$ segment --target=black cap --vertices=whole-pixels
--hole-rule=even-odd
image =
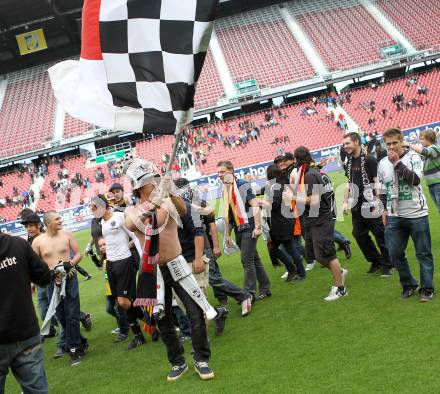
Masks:
[[[282,155],[277,156],[274,160],[274,164],[277,164],[283,161],[284,161],[284,156]]]
[[[294,161],[294,156],[291,152],[287,152],[284,154],[284,158],[283,160],[285,161],[289,160]]]
[[[34,212],[31,213],[26,213],[26,214],[22,216],[20,223],[23,225],[30,223],[41,224],[40,217]]]
[[[186,186],[189,185],[190,181],[189,183],[188,179],[182,177],[174,181],[175,185],[177,188],[181,188]]]
[[[122,190],[122,191],[124,190],[123,186],[119,183],[114,183],[109,190],[111,193],[114,190]]]

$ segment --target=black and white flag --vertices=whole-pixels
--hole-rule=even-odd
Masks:
[[[117,130],[158,134],[174,134],[192,120],[194,109],[194,98],[196,86],[205,60],[219,0],[85,0],[83,9],[82,42],[80,61],[67,60],[51,67],[49,73],[55,96],[71,116],[101,127]]]

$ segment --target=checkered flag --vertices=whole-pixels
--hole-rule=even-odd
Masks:
[[[212,32],[218,0],[85,0],[83,9],[82,48],[79,62],[71,60],[62,62],[50,68],[49,73],[55,96],[71,116],[99,126],[117,130],[158,134],[175,134],[192,120],[196,85],[202,69]]]

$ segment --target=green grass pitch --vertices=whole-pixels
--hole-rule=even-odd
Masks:
[[[202,382],[193,370],[189,343],[184,344],[190,369],[180,381],[170,383],[165,380],[170,368],[162,341],[152,343],[150,338],[145,346],[129,352],[124,351],[125,344],[113,344],[114,336],[109,332],[116,326],[115,319],[105,313],[104,277],[86,257],[81,264],[94,276],[87,283],[80,276],[81,309],[93,314],[93,329],[86,334],[90,344],[89,352],[80,365],[72,368],[67,357],[54,360],[55,338],[44,343],[46,369],[51,393],[316,393],[390,393],[439,392],[440,384],[438,354],[440,350],[439,337],[439,299],[423,304],[415,297],[405,301],[399,300],[400,290],[397,273],[390,278],[365,275],[368,267],[351,235],[351,219],[337,222],[337,228],[352,240],[353,256],[348,262],[340,252],[341,264],[350,271],[347,280],[349,297],[329,304],[323,301],[331,286],[331,277],[328,271],[317,266],[302,284],[287,284],[279,278],[285,270],[272,268],[263,239],[259,240],[259,249],[272,283],[273,296],[256,304],[251,314],[243,319],[240,314],[240,307],[230,300],[230,312],[224,333],[219,338],[213,335],[214,323],[209,328],[212,350],[211,365],[216,375],[214,380]],[[219,264],[223,275],[241,286],[244,277],[238,254],[230,257],[220,257]],[[430,207],[430,220],[434,258],[438,262],[440,247],[440,218],[426,192]],[[10,373],[6,383],[6,393],[19,394],[21,390]],[[419,278],[419,271],[410,240],[408,254],[414,275]],[[82,251],[87,241],[89,232],[76,233]],[[331,175],[336,185],[344,181],[343,173],[336,173]],[[437,284],[440,276],[437,271],[435,275]],[[212,302],[217,303],[210,293]]]

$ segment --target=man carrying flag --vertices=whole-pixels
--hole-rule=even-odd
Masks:
[[[71,116],[96,125],[116,130],[160,134],[175,134],[176,138],[167,169],[169,175],[183,128],[193,118],[195,89],[203,66],[213,27],[218,0],[85,0],[83,9],[82,44],[80,61],[66,61],[52,67],[49,72],[55,96],[64,108]],[[136,233],[144,247],[135,304],[141,306],[154,306],[159,317],[158,326],[168,351],[168,356],[173,368],[167,380],[176,380],[187,370],[182,347],[178,341],[170,319],[172,286],[183,302],[193,323],[192,332],[196,371],[202,379],[211,379],[214,375],[208,364],[210,353],[204,321],[204,312],[209,319],[215,317],[216,312],[207,302],[197,286],[192,287],[192,274],[186,273],[187,263],[181,258],[176,223],[179,219],[176,210],[185,210],[183,199],[172,197],[164,199],[168,181],[162,182],[154,206],[150,204],[151,182],[160,180],[160,175],[153,171],[150,162],[141,162],[132,159],[125,162],[126,175],[143,204],[148,203],[147,213],[142,206],[126,209],[126,226]],[[165,287],[165,316],[157,304],[163,299],[162,289]],[[174,211],[175,217],[170,219],[166,211]],[[168,174],[164,180],[171,180]],[[158,236],[160,226],[164,227]],[[160,283],[163,275],[164,286]]]
[[[208,319],[216,317],[216,312],[207,302],[192,274],[191,269],[182,254],[182,249],[179,242],[177,227],[178,216],[186,215],[186,205],[182,198],[174,194],[174,185],[170,175],[160,182],[161,177],[153,164],[138,158],[126,160],[124,167],[124,174],[131,183],[133,188],[133,194],[140,199],[140,204],[126,209],[126,225],[129,230],[134,232],[144,247],[136,295],[135,305],[149,306],[158,303],[160,285],[158,272],[163,278],[164,304],[165,310],[156,317],[159,331],[167,350],[168,359],[172,366],[172,370],[167,377],[168,382],[179,379],[188,369],[184,356],[184,350],[182,344],[178,340],[172,318],[172,289],[182,302],[191,321],[191,338],[194,351],[195,369],[202,380],[213,379],[214,375],[208,364],[211,352],[208,340],[204,316],[204,311]],[[194,274],[200,273],[205,268],[194,266]],[[164,192],[167,196],[162,197]]]

